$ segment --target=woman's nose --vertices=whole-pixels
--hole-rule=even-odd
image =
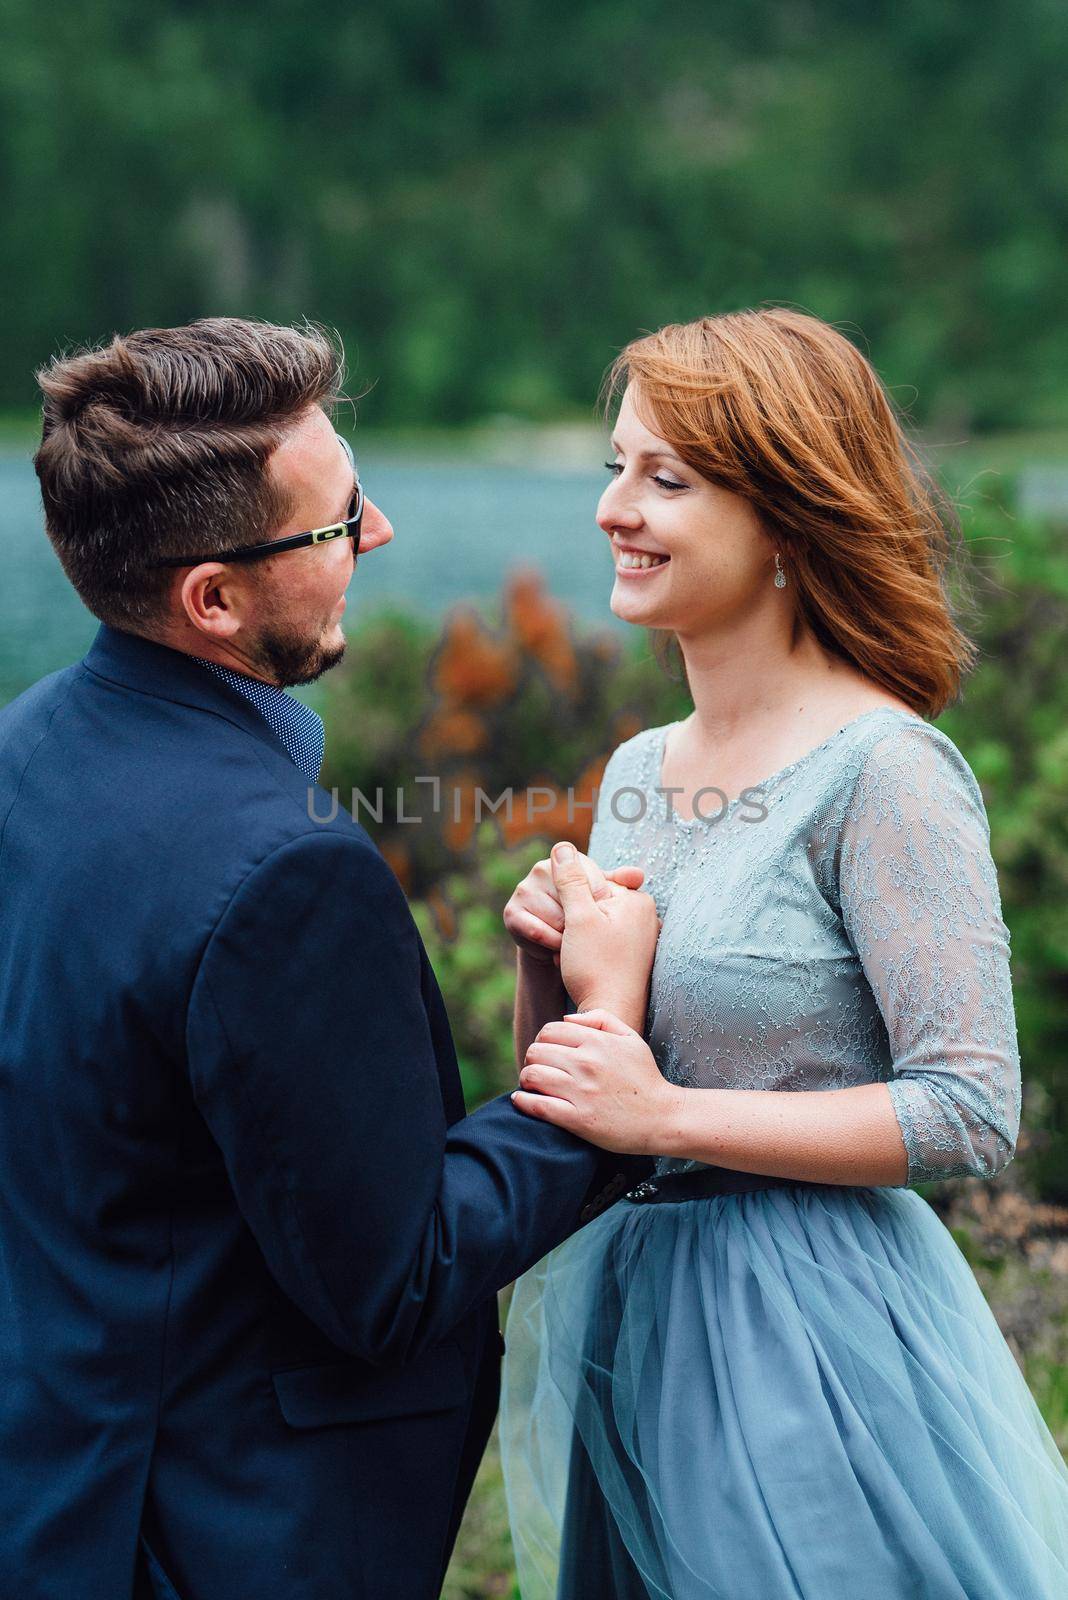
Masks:
[[[621,527],[634,530],[641,526],[642,518],[630,495],[624,491],[618,479],[604,491],[599,502],[595,520],[604,532],[611,534],[615,528]]]
[[[359,553],[364,554],[371,550],[389,543],[395,534],[388,517],[369,498],[365,498],[363,518],[361,526]]]

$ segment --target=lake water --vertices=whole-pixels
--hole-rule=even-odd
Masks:
[[[509,571],[522,565],[540,568],[549,590],[585,621],[621,627],[607,612],[612,569],[606,539],[592,520],[606,474],[587,468],[550,469],[451,461],[424,463],[360,452],[361,474],[373,499],[388,513],[396,531],[393,543],[362,560],[350,588],[346,624],[350,637],[364,615],[391,603],[436,616],[465,598],[492,605]],[[0,704],[43,675],[80,658],[98,627],[69,585],[45,535],[35,476],[28,456],[0,456]]]

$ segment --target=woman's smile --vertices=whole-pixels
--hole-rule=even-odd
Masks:
[[[641,577],[666,565],[671,558],[664,554],[614,542],[613,553],[617,574],[629,579]]]

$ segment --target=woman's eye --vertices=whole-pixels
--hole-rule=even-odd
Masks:
[[[651,480],[663,489],[670,491],[678,491],[686,489],[688,485],[663,476],[654,474]],[[618,477],[624,470],[622,463],[605,461],[604,466],[614,477]]]

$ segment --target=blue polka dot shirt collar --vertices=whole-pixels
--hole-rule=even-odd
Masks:
[[[259,712],[283,745],[298,769],[313,783],[318,781],[325,749],[325,728],[322,720],[315,711],[276,686],[205,659],[192,657],[201,665],[221,679],[250,702]]]

